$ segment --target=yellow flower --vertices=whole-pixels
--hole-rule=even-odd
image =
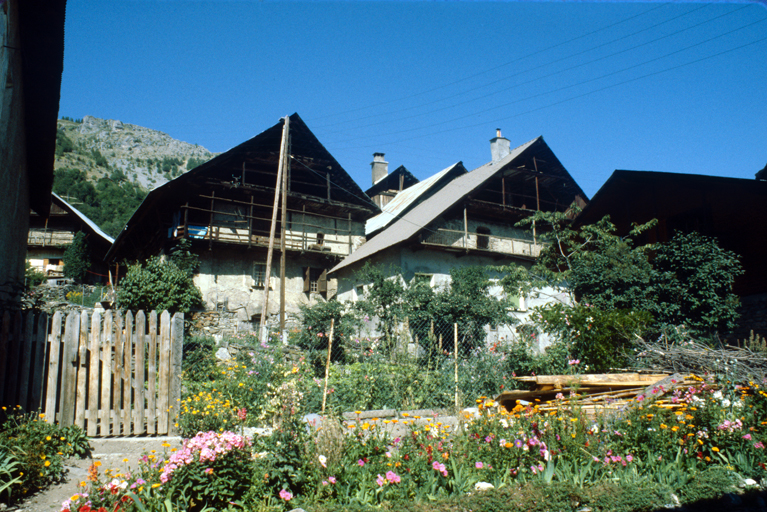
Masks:
[[[46,439],[47,441],[51,441],[52,440],[51,436],[47,436]]]
[[[50,466],[51,462],[48,460],[46,460],[44,464],[45,468],[46,467]]]
[[[102,465],[101,461],[98,460],[93,463],[94,466],[99,467]]]
[[[720,451],[718,447],[712,447],[711,450],[715,452],[719,452]]]

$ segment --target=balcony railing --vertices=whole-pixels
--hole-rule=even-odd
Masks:
[[[422,238],[422,244],[427,245],[444,247],[455,250],[465,250],[482,251],[519,256],[532,259],[538,257],[544,245],[531,240],[520,239],[489,234],[485,234],[443,229],[438,229]]]
[[[183,225],[176,227],[172,235],[173,239],[187,238],[217,242],[243,245],[268,247],[269,239],[268,234],[256,234],[245,229],[241,229],[217,226],[200,226],[188,225],[186,234]],[[363,237],[353,237],[349,235],[341,234],[336,235],[326,234],[320,244],[316,234],[305,233],[287,230],[285,240],[286,250],[318,252],[342,256],[348,255],[353,247],[360,244]],[[279,248],[281,243],[279,233],[277,233],[274,240],[274,247]]]
[[[30,229],[28,233],[28,246],[57,246],[70,245],[73,241],[74,237],[74,233],[70,231],[66,231],[35,229]]]

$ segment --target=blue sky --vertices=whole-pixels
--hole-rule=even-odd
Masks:
[[[384,152],[391,170],[403,164],[421,180],[460,160],[470,170],[490,160],[489,140],[499,127],[514,147],[541,135],[589,197],[593,195],[616,168],[720,175],[751,179],[767,162],[767,8],[765,3],[619,2],[329,2],[137,0],[68,0],[60,116],[79,118],[88,115],[149,127],[220,153],[274,125],[282,117],[297,111],[317,137],[364,190],[371,185],[372,152]]]

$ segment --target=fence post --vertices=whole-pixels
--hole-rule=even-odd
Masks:
[[[123,364],[123,319],[119,311],[115,315],[114,322],[115,326],[114,335],[114,358],[112,388],[112,406],[110,411],[110,415],[113,420],[113,429],[112,434],[119,435],[122,433],[121,409],[122,389],[121,391]]]
[[[123,406],[122,413],[123,435],[130,435],[132,427],[132,407],[131,409],[132,382],[133,326],[133,313],[130,311],[126,312],[123,358]]]
[[[101,312],[98,310],[94,310],[91,321],[89,366],[88,377],[88,382],[87,429],[87,435],[91,437],[97,435],[98,418],[99,382],[100,344]]]
[[[458,414],[460,409],[459,399],[458,382],[458,325],[456,322],[454,325],[454,371],[455,393],[455,404],[456,414]]]
[[[160,371],[157,407],[159,412],[157,434],[167,434],[169,426],[169,405],[168,401],[169,397],[171,348],[170,343],[170,315],[168,311],[164,311],[161,315],[160,322],[160,352],[159,371]]]
[[[323,398],[321,412],[323,414],[325,413],[327,390],[328,381],[329,373],[329,369],[331,358],[332,345],[334,330],[334,318],[331,318],[330,335],[328,340],[327,361],[326,359],[325,376],[324,383]]]
[[[85,421],[87,382],[86,378],[88,365],[87,353],[88,347],[88,312],[82,311],[80,315],[80,323],[77,358],[77,382],[76,397],[75,424],[81,428],[85,428]]]
[[[156,311],[151,311],[149,318],[149,341],[147,373],[148,383],[147,417],[146,421],[148,434],[154,434],[156,429],[157,409],[157,388],[156,384],[157,376],[157,315]]]
[[[53,315],[52,332],[50,336],[50,342],[48,372],[48,379],[46,387],[45,421],[49,423],[54,423],[56,415],[56,411],[58,388],[58,378],[60,358],[61,333],[61,329],[63,313],[59,310]]]
[[[146,316],[144,311],[138,311],[135,318],[135,359],[134,382],[134,420],[133,431],[134,435],[145,433],[145,427],[144,423],[145,415],[145,398],[144,385],[145,381],[146,325]]]
[[[69,426],[74,424],[75,414],[76,383],[76,367],[80,325],[79,316],[76,312],[72,312],[67,316],[65,328],[64,341],[64,348],[61,360],[62,367],[60,419],[58,423],[62,426]]]
[[[112,383],[112,356],[114,343],[113,328],[113,312],[109,309],[105,314],[104,319],[103,334],[101,338],[103,350],[101,354],[102,362],[101,401],[101,407],[99,415],[99,419],[101,424],[100,434],[105,437],[111,433],[112,410],[112,393],[111,389]]]
[[[40,313],[38,318],[36,335],[34,339],[35,351],[35,356],[33,364],[32,390],[31,397],[31,409],[43,409],[42,397],[45,372],[44,364],[45,362],[45,354],[47,347],[48,325],[49,327],[48,316],[46,313]]]
[[[19,380],[20,384],[18,405],[21,405],[25,412],[30,411],[28,400],[29,395],[30,367],[32,360],[34,316],[33,312],[28,312],[24,321],[24,331],[20,340],[21,344],[21,359],[15,363],[18,364],[20,361],[20,375]]]
[[[169,430],[171,434],[177,434],[177,415],[180,408],[181,384],[183,349],[183,339],[184,317],[183,313],[175,313],[172,319],[170,337],[171,335],[171,351],[172,355],[171,364],[172,365],[170,379],[170,396],[171,402],[168,406],[169,412]]]

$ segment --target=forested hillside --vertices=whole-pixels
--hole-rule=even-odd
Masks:
[[[88,116],[81,120],[66,118],[59,120],[56,144],[55,172],[53,190],[91,219],[109,235],[116,237],[132,214],[150,190],[207,161],[215,155],[201,146],[178,141],[161,132],[112,120],[104,120]]]

